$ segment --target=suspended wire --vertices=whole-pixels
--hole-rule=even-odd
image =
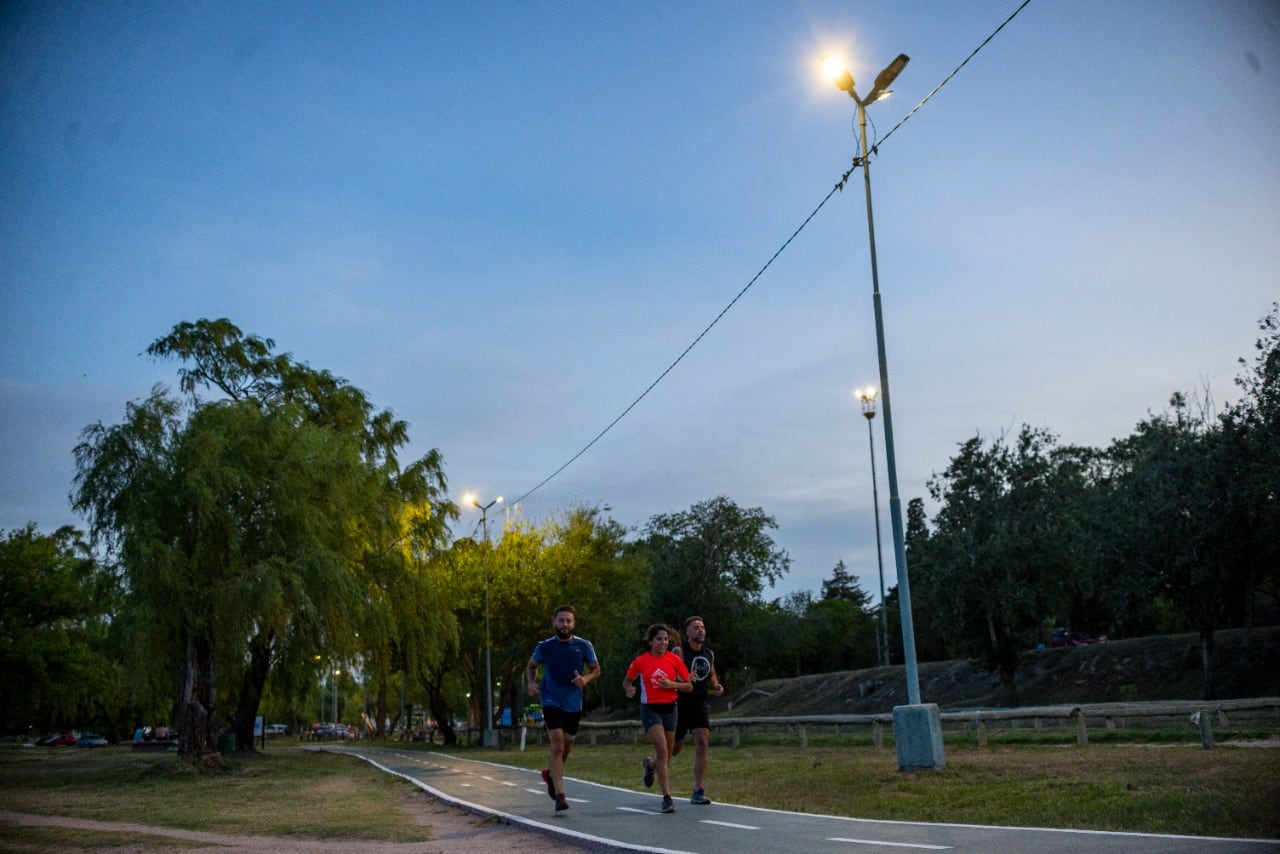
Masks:
[[[1024,0],[1019,6],[944,79],[882,137],[876,136],[876,141],[869,146],[868,155],[878,154],[878,147],[911,118],[935,95],[1006,26],[1032,1]],[[844,172],[836,188],[842,189],[854,171],[861,166],[861,155],[855,155],[849,170]],[[873,129],[875,121],[871,120]]]
[[[578,452],[535,486],[512,501],[512,505],[518,504],[550,482],[592,448],[641,402],[704,338],[763,275],[782,253],[807,226],[837,191],[842,190],[851,174],[861,165],[861,156],[855,156],[852,165],[805,219],[751,279],[725,307],[651,384],[616,417]],[[900,128],[952,79],[980,51],[1032,1],[1024,0],[1021,5],[980,44],[942,81],[904,117],[869,149],[869,154],[878,154],[878,147]]]
[[[599,441],[655,388],[711,330],[763,275],[774,262],[826,204],[839,188],[838,184],[831,189],[824,198],[752,278],[725,307],[645,390],[612,421],[571,458],[538,484],[511,503],[519,503],[556,477]]]
[[[883,138],[879,138],[872,150],[885,141],[897,130],[916,114],[915,113],[936,94],[980,51],[1032,1],[1024,0],[1021,5],[980,44],[942,81],[886,134]]]

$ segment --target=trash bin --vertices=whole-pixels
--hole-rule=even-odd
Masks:
[[[237,748],[237,741],[235,733],[227,732],[218,737],[217,744],[217,748],[218,752],[223,754],[235,752]]]

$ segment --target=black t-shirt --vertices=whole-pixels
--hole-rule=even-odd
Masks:
[[[689,671],[693,688],[691,692],[679,694],[679,701],[684,702],[706,702],[710,685],[710,678],[715,666],[715,654],[705,644],[699,651],[694,651],[687,645],[681,645],[680,653]]]

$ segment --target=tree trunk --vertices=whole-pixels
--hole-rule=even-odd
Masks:
[[[273,639],[274,635],[258,633],[249,642],[250,658],[243,673],[236,711],[230,727],[236,738],[236,746],[238,750],[254,751],[254,725],[265,685],[271,666]]]
[[[442,687],[443,673],[438,681],[430,679],[425,676],[420,676],[418,680],[427,694],[428,706],[431,717],[436,721],[444,746],[455,746],[458,742],[457,733],[453,727],[451,712],[444,697]]]
[[[386,737],[387,703],[388,698],[387,693],[387,682],[384,676],[379,681],[376,708],[376,720],[375,733],[378,738],[382,738]]]
[[[458,738],[450,717],[450,711],[442,698],[432,694],[430,698],[430,711],[438,726],[444,746],[457,746]]]
[[[1000,678],[1005,694],[1007,707],[1012,708],[1016,708],[1021,705],[1019,693],[1016,684],[1015,671],[1008,670],[1002,667],[999,672]]]
[[[216,757],[216,740],[218,727],[214,670],[214,641],[208,633],[197,633],[188,628],[185,657],[178,703],[179,756],[190,762],[204,762],[209,757]]]
[[[1203,627],[1200,632],[1202,667],[1202,700],[1216,700],[1216,683],[1213,660],[1214,642],[1214,632],[1212,627]]]

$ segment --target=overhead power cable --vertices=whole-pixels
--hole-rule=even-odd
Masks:
[[[917,111],[955,77],[958,72],[1031,2],[1031,0],[1024,0],[1012,14],[1002,23],[980,44],[943,80],[929,93],[905,116],[886,133],[884,137],[877,140],[876,146],[883,143],[897,130],[915,115]]]
[[[840,186],[836,185],[752,278],[725,307],[645,390],[612,421],[572,457],[538,484],[515,500],[513,504],[519,503],[556,477],[602,438],[633,409],[668,375],[729,311],[761,277],[772,264],[818,213]]]
[[[861,164],[861,157],[855,157],[853,164],[804,220],[742,289],[650,385],[602,430],[574,455],[535,486],[512,501],[511,505],[518,504],[543,487],[580,458],[597,443],[640,403],[703,339],[763,275],[780,255],[808,225],[837,191],[842,190],[849,177]],[[1024,0],[1020,6],[985,39],[944,79],[874,145],[870,150],[878,155],[878,147],[911,118],[935,95],[980,51],[1032,1]]]

